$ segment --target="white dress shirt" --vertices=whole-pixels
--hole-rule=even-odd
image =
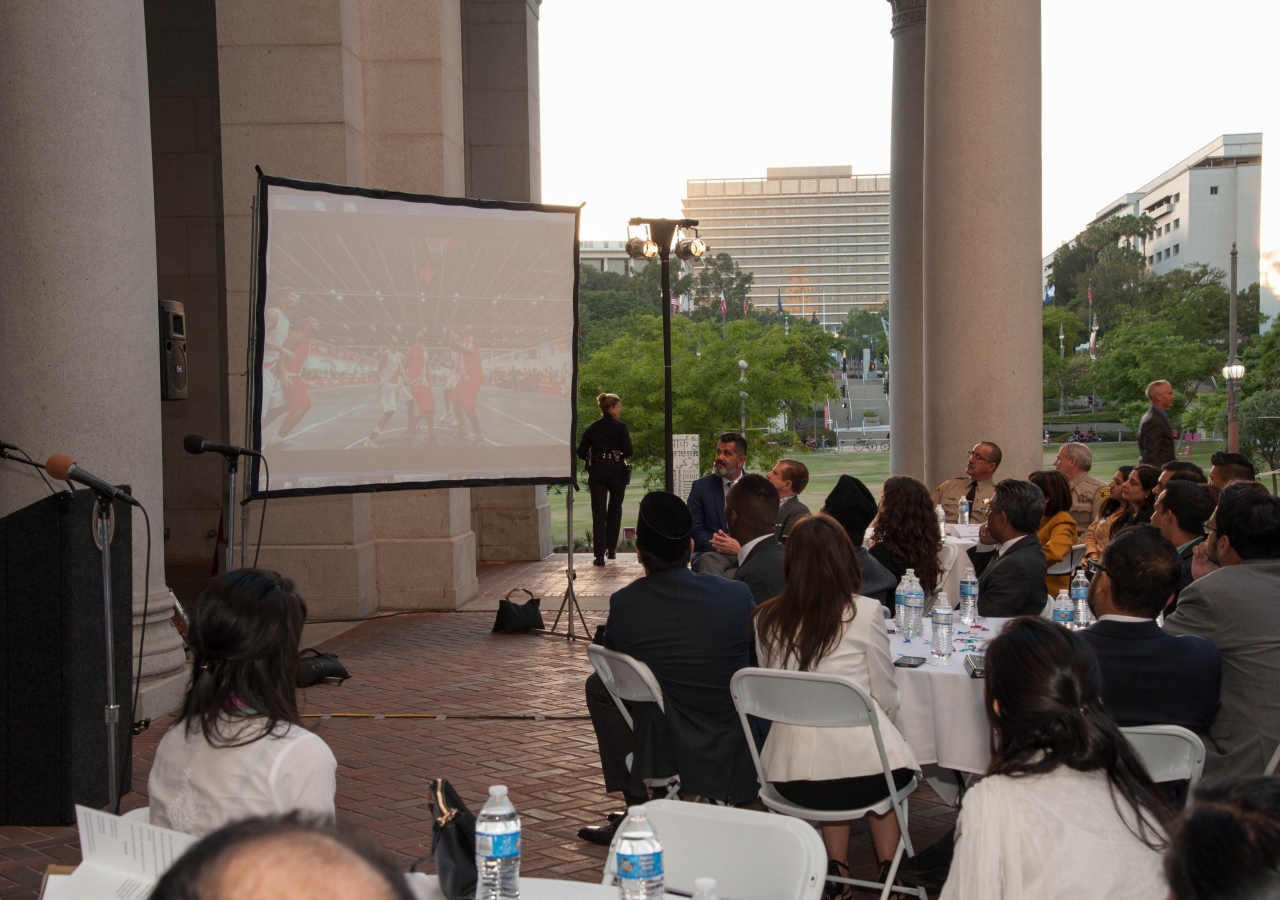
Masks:
[[[773,536],[772,533],[766,533],[751,540],[741,546],[736,558],[739,566],[743,565],[753,548],[767,537]]]

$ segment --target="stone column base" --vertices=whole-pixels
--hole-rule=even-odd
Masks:
[[[476,488],[471,489],[471,527],[475,534],[477,561],[542,560],[552,552],[551,515],[546,486],[533,486],[507,486]]]

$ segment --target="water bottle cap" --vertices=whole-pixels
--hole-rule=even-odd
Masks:
[[[945,590],[938,591],[938,594],[935,603],[935,607],[940,606],[949,605],[947,594]]]
[[[709,893],[716,891],[717,887],[717,881],[713,878],[705,877],[695,879],[694,884],[694,888],[696,892]]]
[[[1061,599],[1069,599],[1069,595],[1067,589],[1060,589],[1058,596]]]
[[[913,568],[908,568],[905,574],[908,576],[914,576],[915,573]]]
[[[508,788],[504,785],[494,785],[489,788],[489,797],[505,797],[508,793]]]
[[[647,817],[647,806],[643,804],[640,805],[632,806],[628,808],[628,817]]]

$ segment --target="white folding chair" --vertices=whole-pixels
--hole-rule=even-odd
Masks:
[[[825,846],[816,830],[801,820],[749,810],[672,800],[654,800],[642,807],[663,845],[664,889],[691,895],[696,878],[715,877],[719,895],[736,900],[817,900],[822,894],[827,867]],[[602,884],[611,885],[616,875],[616,846],[622,831],[620,826],[606,860]]]
[[[1274,774],[1280,761],[1280,745],[1279,743],[1264,771],[1265,775],[1270,776]]]
[[[1053,616],[1053,606],[1056,599],[1051,595],[1047,595],[1047,603],[1040,613],[1040,617],[1052,620]]]
[[[1047,575],[1073,574],[1080,565],[1086,551],[1085,544],[1077,544],[1072,547],[1070,554],[1057,563],[1047,569]]]
[[[828,875],[826,880],[880,890],[881,900],[886,900],[892,891],[913,894],[926,900],[925,889],[894,886],[893,882],[904,854],[914,856],[908,829],[908,795],[916,789],[918,781],[914,777],[900,790],[895,785],[872,699],[857,683],[844,677],[816,673],[744,667],[733,676],[730,687],[761,787],[759,798],[770,810],[810,821],[842,821],[861,818],[871,811],[881,814],[893,809],[901,835],[885,884]],[[872,731],[888,790],[886,799],[870,807],[837,811],[809,809],[787,800],[767,781],[751,730],[748,715],[784,724],[823,728],[869,727]]]
[[[1189,781],[1188,792],[1190,796],[1202,774],[1205,761],[1205,750],[1201,739],[1194,733],[1182,727],[1173,725],[1126,726],[1120,730],[1137,752],[1152,779],[1155,783],[1185,780]]]
[[[593,644],[588,646],[588,656],[590,661],[629,727],[634,731],[635,725],[630,712],[623,701],[642,702],[654,702],[665,714],[665,709],[661,687],[648,666],[628,655]],[[668,798],[676,797],[680,789],[679,775],[663,778],[650,779],[650,788],[666,788]],[[633,754],[627,754],[626,763],[629,772],[633,762]]]

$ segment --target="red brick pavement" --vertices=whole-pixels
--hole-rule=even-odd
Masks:
[[[405,864],[428,854],[431,828],[426,782],[433,777],[447,776],[473,811],[481,806],[490,784],[506,783],[524,821],[524,874],[590,880],[599,878],[605,851],[577,840],[576,832],[583,824],[599,824],[619,803],[603,794],[595,741],[583,700],[583,682],[590,669],[583,646],[555,638],[495,635],[490,632],[492,612],[411,614],[368,621],[321,646],[339,654],[353,678],[341,687],[319,686],[303,692],[303,712],[311,716],[348,712],[385,715],[409,713],[443,714],[446,718],[307,718],[338,757],[338,817],[364,830]],[[26,828],[0,827],[0,898],[34,898],[45,866],[80,859],[74,828]],[[918,848],[926,847],[954,823],[954,812],[923,786],[911,802],[911,834]],[[155,746],[173,719],[161,719],[134,742],[134,792],[124,799],[125,809],[146,804],[146,780]],[[865,823],[855,822],[850,849],[856,875],[874,875],[873,855]],[[586,613],[590,626],[603,621],[603,613]],[[547,718],[496,719],[489,716],[523,716]]]

